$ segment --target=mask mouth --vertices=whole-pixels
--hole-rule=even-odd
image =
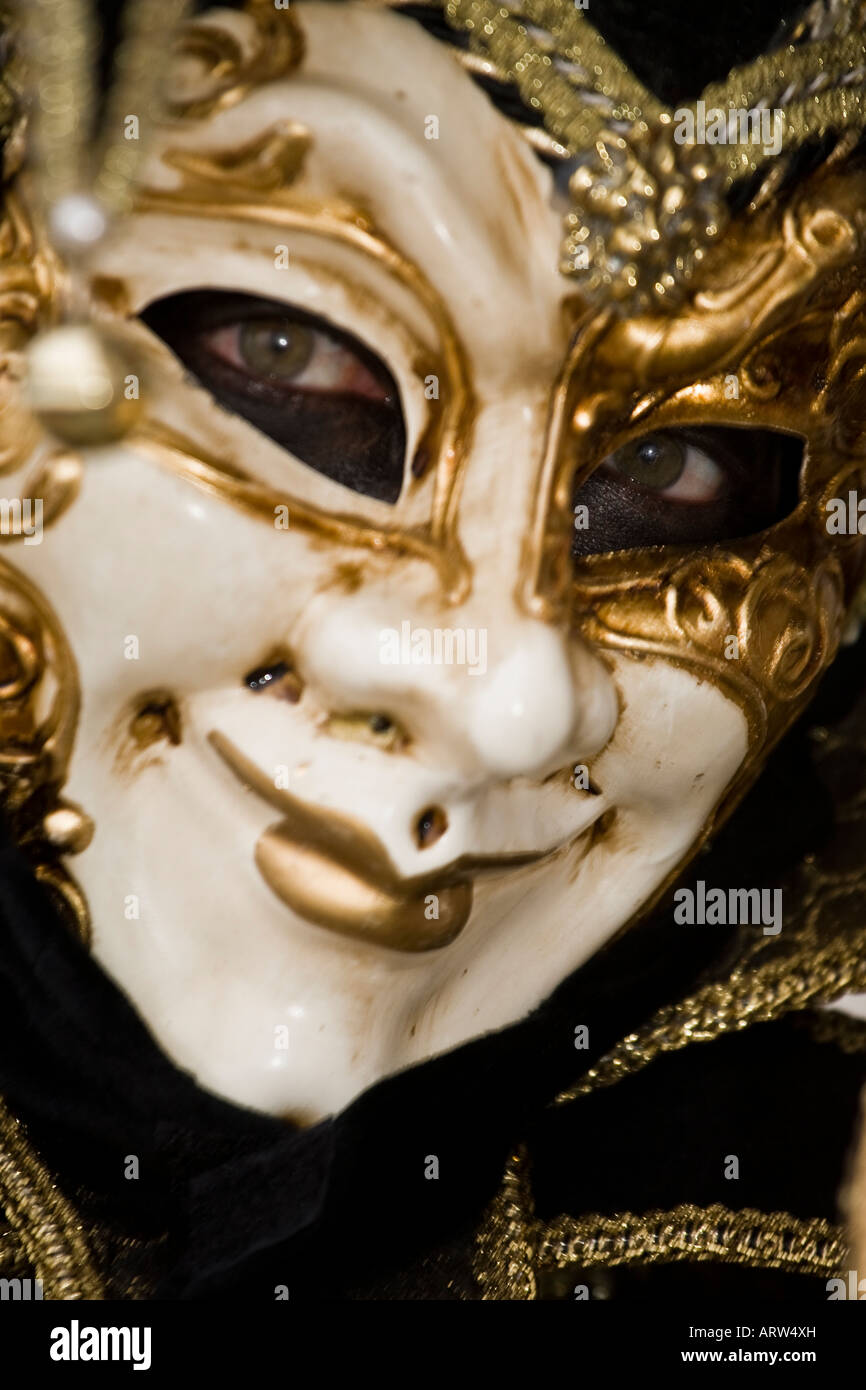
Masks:
[[[383,884],[375,875],[347,865],[325,849],[300,836],[290,818],[264,831],[255,849],[255,862],[264,880],[280,900],[308,922],[346,936],[405,952],[418,953],[443,948],[456,938],[468,920],[473,902],[473,882],[467,877],[452,883],[430,880],[421,891],[403,890]]]
[[[408,953],[419,953],[443,948],[455,940],[465,926],[472,910],[474,882],[477,878],[538,864],[580,840],[589,841],[594,821],[564,843],[543,850],[497,855],[465,855],[434,871],[408,878],[398,873],[381,841],[367,826],[345,814],[309,804],[279,788],[221,732],[214,730],[208,734],[209,742],[239,782],[281,813],[281,819],[262,833],[255,848],[255,863],[266,884],[285,905],[306,921],[352,939]]]

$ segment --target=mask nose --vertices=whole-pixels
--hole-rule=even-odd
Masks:
[[[581,642],[509,606],[492,615],[487,607],[476,623],[467,609],[439,614],[440,627],[430,627],[430,609],[394,597],[367,593],[328,601],[325,595],[308,609],[293,642],[304,676],[324,711],[330,714],[351,711],[402,726],[414,745],[455,771],[458,767],[479,780],[546,776],[573,758],[584,761],[602,749],[613,731],[619,710],[615,689],[607,668]]]
[[[504,778],[542,775],[558,767],[572,748],[594,753],[608,738],[615,720],[616,706],[613,689],[604,667],[581,647],[570,652],[559,632],[535,620],[523,619],[513,623],[507,652],[468,696],[467,731],[480,760],[490,772]]]

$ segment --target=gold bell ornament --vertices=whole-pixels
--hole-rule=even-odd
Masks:
[[[93,128],[98,96],[98,29],[91,0],[22,0],[18,21],[25,89],[31,94],[27,118],[27,158],[46,237],[59,263],[59,321],[37,333],[26,351],[27,395],[34,415],[63,445],[98,446],[117,440],[130,430],[141,412],[141,368],[127,344],[94,318],[89,287],[92,258],[119,216],[130,209],[136,173],[146,150],[147,134],[160,116],[159,88],[167,39],[184,16],[189,0],[137,0],[126,7],[113,77],[99,134]]]

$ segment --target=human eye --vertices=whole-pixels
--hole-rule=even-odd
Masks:
[[[152,303],[139,315],[146,326],[168,346],[186,368],[223,408],[240,416],[308,466],[352,490],[391,504],[398,499],[403,483],[406,429],[399,393],[393,377],[379,357],[357,339],[320,318],[290,305],[249,294],[199,289],[171,295]]]
[[[571,552],[575,557],[655,546],[716,543],[758,533],[785,517],[796,505],[803,442],[779,431],[725,427],[658,431],[629,441],[604,458],[587,480],[574,492],[575,526]]]

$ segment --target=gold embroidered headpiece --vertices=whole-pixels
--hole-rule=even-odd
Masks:
[[[561,270],[577,278],[586,297],[598,305],[612,303],[628,314],[681,302],[687,282],[729,221],[727,194],[751,179],[749,207],[755,211],[780,187],[794,159],[810,143],[830,140],[826,156],[838,160],[854,148],[866,127],[866,37],[861,0],[812,4],[781,47],[731,72],[725,81],[706,87],[698,102],[672,110],[647,90],[576,7],[560,0],[447,0],[444,15],[449,25],[467,35],[470,52],[488,74],[516,86],[526,107],[540,115],[559,158],[578,157],[568,185],[572,205],[566,217]]]

